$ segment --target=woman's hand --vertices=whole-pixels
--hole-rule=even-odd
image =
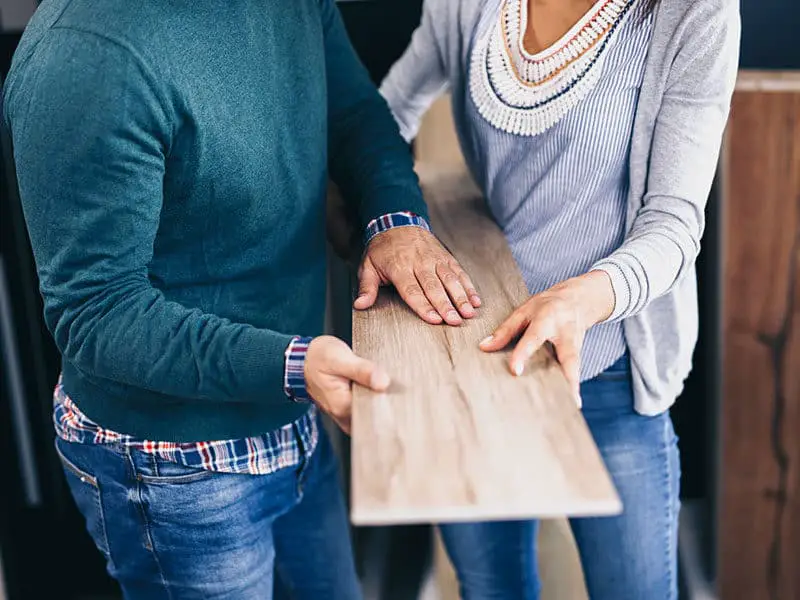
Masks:
[[[316,404],[335,421],[346,434],[350,432],[352,401],[352,381],[378,392],[385,391],[390,383],[389,376],[369,360],[356,356],[348,345],[336,337],[324,335],[314,338],[309,344],[304,365],[304,372],[307,391]]]
[[[609,276],[604,271],[592,271],[585,275],[564,281],[541,293],[534,295],[516,310],[488,337],[481,342],[480,349],[489,352],[500,350],[507,346],[517,335],[521,337],[510,357],[510,369],[516,376],[523,373],[525,364],[542,345],[549,341],[554,346],[557,358],[580,406],[580,354],[586,331],[592,326],[604,320],[614,311],[614,295]]]

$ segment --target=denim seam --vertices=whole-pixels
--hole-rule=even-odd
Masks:
[[[165,576],[162,566],[155,548],[150,525],[145,508],[142,490],[143,481],[141,473],[138,472],[136,465],[129,451],[126,455],[128,459],[134,475],[134,483],[136,492],[134,504],[138,513],[142,519],[143,533],[145,549],[149,551],[153,557],[156,566],[163,586],[169,600],[174,600]]]
[[[98,485],[95,490],[95,500],[99,515],[101,532],[105,549],[105,553],[111,569],[115,569],[115,564],[111,554],[111,549],[107,533],[105,513],[102,500],[102,492],[98,481]]]
[[[675,580],[674,563],[672,559],[676,550],[673,546],[673,542],[675,538],[675,514],[673,492],[673,481],[674,475],[671,462],[671,453],[673,441],[668,434],[670,419],[663,419],[663,439],[665,443],[666,455],[665,468],[666,490],[667,522],[668,528],[665,560],[666,564],[665,572],[667,575],[668,594],[671,596],[677,584]]]
[[[108,561],[110,569],[115,569],[115,564],[111,555],[110,546],[107,533],[105,513],[102,501],[102,491],[98,479],[90,474],[84,471],[65,457],[65,456],[55,443],[55,449],[62,465],[75,476],[77,476],[83,485],[89,485],[92,489],[92,494],[98,514],[102,547],[100,549]]]
[[[169,600],[173,600],[173,596],[170,589],[168,584],[160,561],[155,546],[154,542],[150,534],[150,528],[148,523],[147,527],[148,535],[150,538],[151,552],[153,556],[166,593]],[[139,485],[141,489],[141,484],[139,484]]]
[[[175,485],[186,484],[204,480],[212,477],[219,472],[208,470],[203,470],[182,475],[153,477],[147,475],[139,474],[138,480],[149,485]]]
[[[535,572],[530,570],[525,565],[536,565],[537,556],[539,550],[537,541],[533,541],[533,543],[525,544],[521,553],[523,580],[525,589],[532,593],[531,598],[537,600],[541,597],[541,578],[537,566]],[[535,530],[537,537],[539,532],[539,525],[537,524]]]
[[[84,471],[65,457],[56,443],[55,448],[56,452],[61,462],[64,466],[66,468],[84,482],[89,484],[92,487],[98,489],[99,485],[96,477]]]

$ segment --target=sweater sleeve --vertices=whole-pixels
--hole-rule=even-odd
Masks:
[[[410,141],[417,135],[422,117],[434,101],[446,91],[448,83],[442,49],[436,34],[435,26],[437,19],[447,18],[446,14],[433,14],[439,6],[445,7],[443,2],[435,4],[436,0],[424,0],[421,23],[412,36],[410,44],[402,56],[392,67],[380,87],[380,93],[386,99],[405,140]]]
[[[155,74],[126,48],[98,35],[61,28],[49,31],[6,89],[7,116],[13,139],[21,198],[39,275],[46,321],[65,360],[86,374],[179,397],[216,402],[291,402],[284,393],[284,354],[292,336],[239,323],[167,300],[161,291],[151,284],[148,273],[163,200],[163,178],[172,136],[172,118]]]
[[[328,102],[328,135],[329,165],[332,178],[338,185],[347,200],[356,202],[362,231],[375,219],[383,215],[400,212],[410,212],[427,219],[427,211],[413,166],[411,151],[402,139],[385,101],[379,94],[352,47],[334,0],[321,0],[324,27]]]
[[[673,63],[653,132],[646,191],[643,202],[621,247],[609,256],[594,265],[593,269],[605,271],[610,277],[616,301],[609,321],[620,320],[638,314],[654,299],[670,291],[692,267],[699,252],[704,225],[704,211],[717,166],[722,137],[727,119],[737,71],[740,28],[738,4],[732,0],[699,5],[699,10],[707,10],[716,4],[716,14],[705,15],[706,26],[684,42]]]

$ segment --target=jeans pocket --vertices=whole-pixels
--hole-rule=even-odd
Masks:
[[[175,461],[165,459],[137,450],[131,450],[131,454],[133,454],[137,472],[137,479],[145,483],[153,485],[171,485],[192,483],[213,477],[219,473],[202,467],[188,466]]]
[[[100,483],[97,478],[90,473],[86,467],[80,467],[67,457],[69,445],[78,442],[66,442],[56,439],[55,449],[64,471],[69,488],[79,510],[85,519],[87,529],[95,544],[109,562],[110,556]]]

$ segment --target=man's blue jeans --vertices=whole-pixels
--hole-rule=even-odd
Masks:
[[[71,491],[99,550],[106,556],[108,572],[119,582],[127,600],[268,600],[273,597],[303,600],[355,600],[361,597],[353,561],[346,511],[339,484],[337,461],[327,437],[322,430],[318,446],[308,463],[264,476],[218,473],[185,467],[138,451],[103,445],[86,445],[56,441]]]
[[[672,600],[677,598],[677,536],[680,468],[677,441],[669,415],[665,413],[654,417],[642,416],[634,412],[629,362],[627,355],[600,376],[581,385],[583,413],[624,504],[624,514],[615,517],[571,519],[571,525],[579,550],[589,595],[592,600]],[[536,550],[537,521],[523,521],[441,525],[444,542],[457,572],[463,600],[536,600],[539,596]],[[524,456],[509,460],[525,460]]]

